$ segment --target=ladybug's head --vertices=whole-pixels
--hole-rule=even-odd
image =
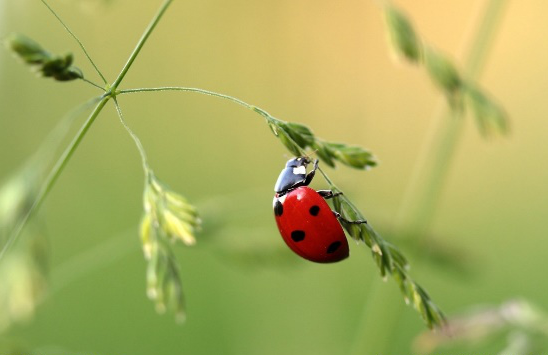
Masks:
[[[286,167],[289,168],[298,168],[302,167],[306,168],[306,167],[310,162],[310,161],[308,157],[299,157],[291,159],[286,163]]]
[[[298,186],[305,185],[306,177],[307,173],[306,168],[310,161],[307,157],[298,157],[289,160],[286,164],[285,168],[281,172],[275,185],[275,192],[281,195],[285,194],[289,190]]]

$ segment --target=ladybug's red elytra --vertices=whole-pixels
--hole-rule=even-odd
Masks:
[[[312,180],[318,167],[318,158],[314,163],[314,169],[307,174],[306,168],[310,161],[307,157],[298,157],[288,161],[281,173],[275,185],[275,194],[273,205],[276,223],[284,241],[296,254],[310,261],[321,263],[329,263],[341,261],[349,256],[349,247],[343,229],[338,220],[342,220],[345,223],[368,223],[364,221],[350,221],[343,218],[339,213],[332,211],[325,199],[329,199],[342,193],[334,193],[330,190],[322,190],[316,191],[308,186]]]

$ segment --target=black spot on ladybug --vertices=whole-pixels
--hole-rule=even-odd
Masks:
[[[283,213],[283,206],[282,204],[278,199],[275,204],[274,209],[275,216],[281,216]]]
[[[331,243],[328,248],[327,251],[328,254],[334,253],[341,245],[341,242],[337,241],[332,243]]]
[[[305,236],[305,232],[301,230],[294,230],[293,232],[292,230],[291,236],[292,240],[296,242],[300,242],[300,241],[304,240]]]
[[[309,213],[313,216],[317,216],[320,210],[320,207],[316,205],[314,205],[309,209]]]

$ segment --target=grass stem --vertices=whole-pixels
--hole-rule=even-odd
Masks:
[[[77,36],[73,33],[70,29],[45,0],[41,0],[42,2],[61,24],[65,29],[74,39],[78,44],[84,53],[87,58],[94,68],[105,84],[107,84],[107,80],[106,79],[94,62],[84,46]]]
[[[253,111],[259,114],[264,117],[268,121],[272,122],[278,120],[266,111],[254,105],[249,104],[239,99],[232,96],[198,88],[182,87],[158,87],[154,88],[140,88],[120,90],[117,94],[126,94],[144,92],[178,91],[198,93],[203,95],[215,97],[230,101]]]
[[[116,90],[119,85],[123,79],[147,40],[154,29],[167,9],[170,4],[171,4],[172,0],[166,0],[161,7],[158,12],[155,16],[144,32],[134,49],[127,61],[122,70],[112,85],[112,90]]]
[[[116,98],[114,98],[115,107],[121,123],[126,130],[134,141],[139,152],[141,157],[142,161],[143,168],[146,176],[148,176],[150,170],[145,150],[139,138],[128,125],[125,120],[122,113],[120,106]]]
[[[82,78],[80,79],[87,83],[93,86],[102,90],[103,91],[106,89],[97,84],[85,78]]]
[[[229,95],[219,93],[207,90],[198,88],[184,87],[179,87],[171,86],[169,87],[143,88],[127,89],[119,91],[119,94],[125,94],[143,92],[150,92],[173,91],[178,91],[198,93],[203,95],[212,96],[220,98],[231,101],[252,110],[256,108],[255,106],[247,103],[237,98],[233,97]]]

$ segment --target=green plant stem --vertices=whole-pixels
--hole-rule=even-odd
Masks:
[[[80,47],[89,61],[92,65],[105,84],[107,84],[107,80],[106,79],[101,72],[94,62],[91,57],[82,43],[78,38],[69,28],[64,22],[50,6],[45,0],[41,0],[42,2],[61,24],[69,34],[73,37]]]
[[[178,91],[198,93],[203,95],[212,96],[220,98],[231,101],[254,111],[257,107],[232,96],[211,91],[203,89],[198,88],[184,87],[157,87],[155,88],[140,88],[120,90],[118,94],[124,94],[144,92],[150,92],[173,91]]]
[[[403,210],[404,216],[409,217],[399,227],[404,230],[411,228],[409,236],[418,238],[418,233],[423,233],[431,221],[436,204],[449,170],[451,160],[456,149],[462,129],[463,121],[460,113],[453,112],[447,109],[434,117],[441,126],[425,151],[425,157],[420,158],[419,162],[424,162],[417,171],[426,171],[424,179],[413,179],[406,190],[411,191],[419,191],[417,203],[408,203]],[[386,307],[389,291],[372,285],[373,290],[366,301],[364,306],[362,315],[357,326],[356,334],[349,353],[355,355],[369,353],[386,354],[389,343],[390,335],[396,327],[403,304],[398,303],[391,307]],[[465,60],[464,74],[470,78],[478,75],[486,58],[491,40],[497,28],[506,0],[490,0],[483,15],[480,19],[480,26],[474,35],[474,39]],[[384,309],[383,313],[376,317],[374,312],[378,309]],[[422,240],[417,240],[418,244],[424,241],[425,235],[421,235]],[[378,327],[379,323],[383,324],[383,329]]]
[[[93,86],[102,90],[103,91],[106,89],[97,84],[85,78],[84,78],[79,79]]]
[[[145,92],[179,91],[197,93],[199,94],[221,98],[238,104],[251,110],[262,115],[265,119],[269,121],[273,121],[277,120],[277,119],[264,110],[263,110],[256,106],[247,103],[239,99],[232,96],[211,91],[197,88],[183,87],[157,87],[155,88],[140,88],[120,90],[117,94],[125,94]]]
[[[11,245],[17,238],[28,220],[35,212],[39,208],[57,180],[66,165],[76,150],[85,135],[110,97],[105,95],[98,104],[80,129],[69,145],[64,151],[50,172],[40,189],[33,203],[23,217],[18,223],[0,252],[0,260]]]
[[[172,1],[173,0],[166,0],[161,7],[158,12],[153,19],[144,32],[130,56],[114,83],[112,85],[112,89],[115,90],[119,85],[123,79],[139,53],[143,46],[146,41],[156,26]]]
[[[245,107],[251,110],[254,106],[234,97],[228,95],[215,92],[203,89],[187,87],[170,86],[168,87],[142,88],[126,89],[119,91],[119,94],[123,94],[145,92],[151,92],[174,91],[179,91],[199,93],[200,94],[222,98],[236,103]]]
[[[125,120],[122,113],[120,106],[115,96],[114,100],[115,106],[121,123],[134,141],[142,159],[142,163],[144,171],[146,178],[150,174],[150,170],[146,153],[139,138],[128,125]]]

